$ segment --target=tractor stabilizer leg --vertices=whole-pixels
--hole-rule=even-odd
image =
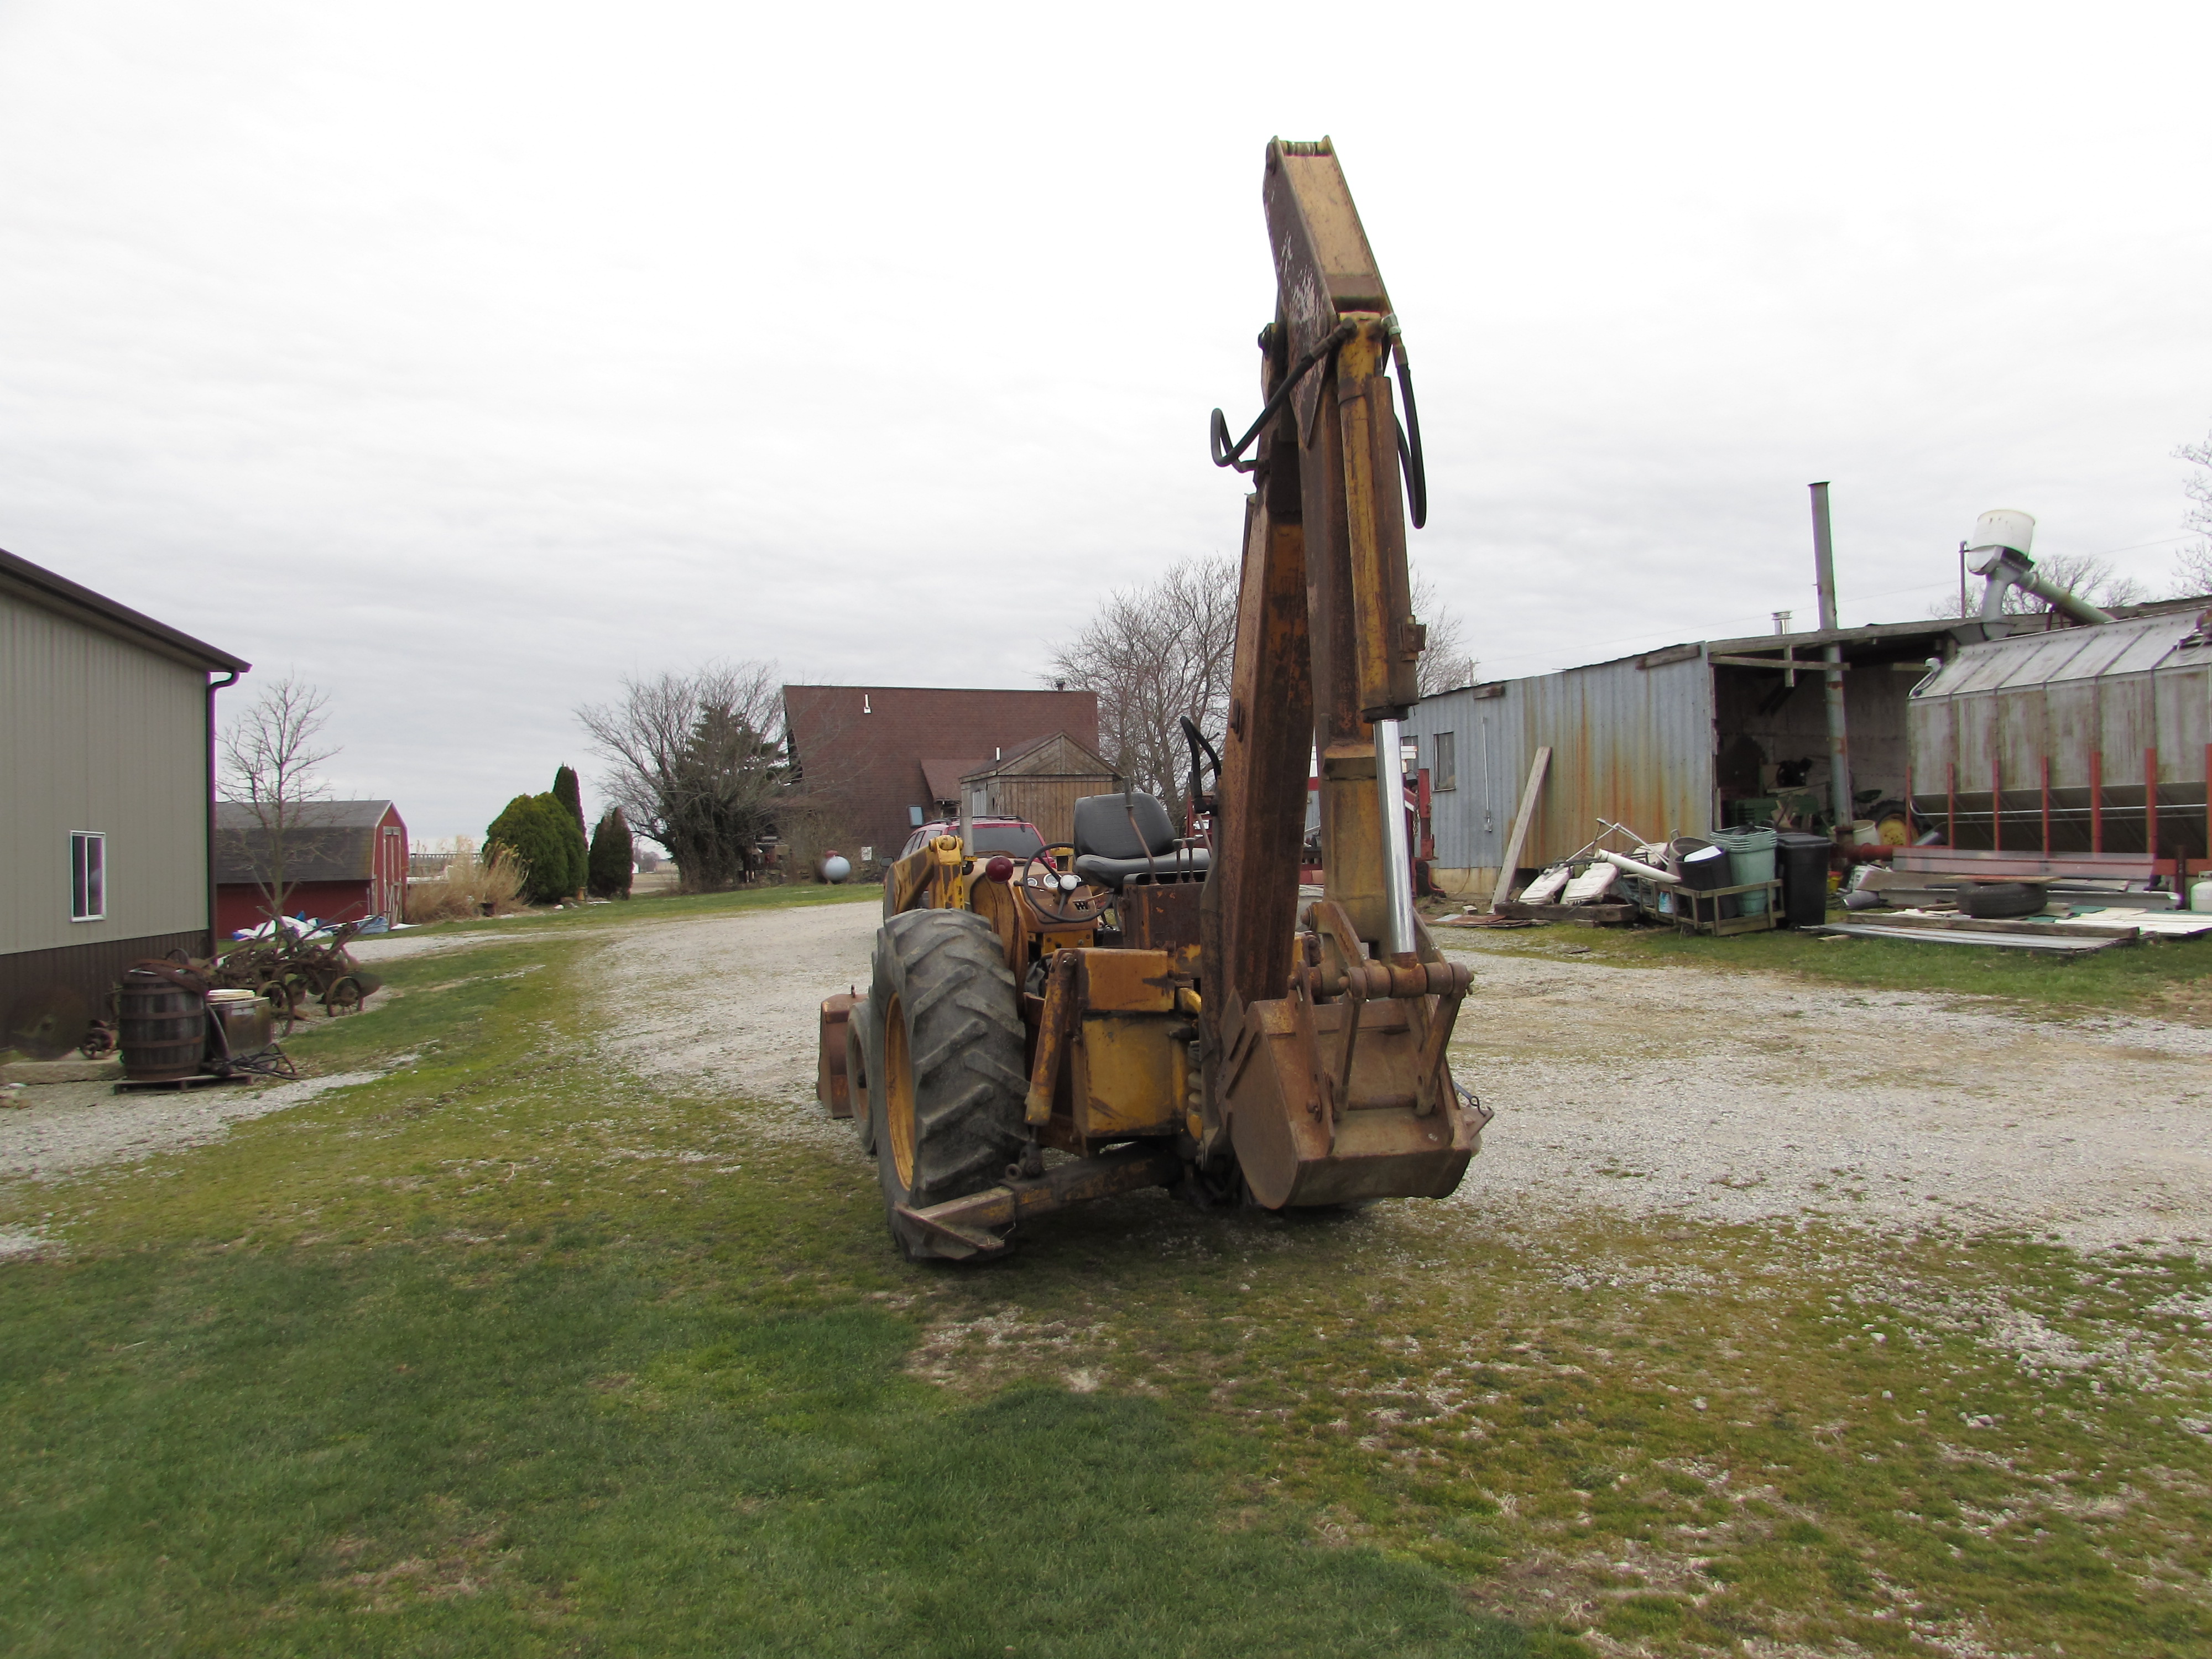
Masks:
[[[1174,1186],[1186,1172],[1183,1160],[1172,1151],[1136,1147],[1066,1164],[1033,1179],[1015,1179],[975,1194],[921,1209],[900,1206],[896,1216],[927,1237],[933,1254],[952,1261],[985,1258],[1005,1254],[1011,1247],[1007,1236],[1020,1221],[1087,1201],[1158,1186]]]

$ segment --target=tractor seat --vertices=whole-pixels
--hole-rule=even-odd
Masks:
[[[1126,796],[1117,793],[1085,797],[1075,801],[1073,818],[1074,872],[1086,880],[1117,891],[1130,879],[1182,880],[1203,876],[1209,865],[1209,853],[1204,848],[1179,848],[1166,808],[1156,796],[1139,793]]]

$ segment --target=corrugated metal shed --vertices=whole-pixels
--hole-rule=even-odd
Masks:
[[[1545,745],[1554,752],[1522,862],[1535,866],[1565,857],[1597,835],[1599,817],[1627,823],[1642,835],[1656,838],[1703,829],[1711,818],[1713,785],[1712,681],[1701,647],[1688,645],[1542,676],[1476,686],[1423,701],[1407,724],[1419,748],[1419,764],[1431,769],[1437,866],[1446,869],[1495,870],[1500,862],[1534,754]],[[1450,736],[1455,775],[1451,789],[1437,789],[1437,738]]]
[[[0,787],[7,796],[0,817],[0,1021],[26,999],[74,988],[91,1009],[129,962],[176,949],[207,949],[211,893],[208,848],[211,798],[209,672],[243,672],[242,660],[3,550],[0,553]],[[77,836],[99,836],[106,896],[96,914],[78,915],[73,867]]]
[[[2143,617],[2100,626],[2063,629],[1970,645],[1913,689],[1907,718],[1913,804],[1922,815],[1953,827],[1953,845],[1966,850],[2042,850],[2046,799],[2043,770],[2049,768],[2050,851],[2148,854],[2145,806],[2148,781],[2154,770],[2161,858],[2206,856],[2203,810],[2212,726],[2212,640],[2199,632],[2196,615],[2182,612]]]

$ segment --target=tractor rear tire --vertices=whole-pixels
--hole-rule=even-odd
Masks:
[[[1028,1084],[1018,988],[996,931],[981,917],[966,910],[920,909],[896,915],[878,930],[873,964],[866,1069],[881,1188],[891,1235],[910,1261],[935,1255],[922,1230],[901,1224],[900,1207],[921,1209],[999,1184],[1025,1146],[1024,1104]]]
[[[845,1073],[852,1122],[864,1153],[872,1156],[875,1149],[873,1116],[866,1085],[868,1056],[875,1046],[873,1013],[866,999],[861,999],[850,1009],[842,1036]]]

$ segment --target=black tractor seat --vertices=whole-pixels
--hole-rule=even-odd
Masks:
[[[1189,881],[1204,876],[1211,859],[1206,848],[1179,847],[1166,807],[1157,797],[1147,793],[1097,795],[1077,799],[1073,815],[1074,872],[1085,879],[1117,891],[1129,880]]]

